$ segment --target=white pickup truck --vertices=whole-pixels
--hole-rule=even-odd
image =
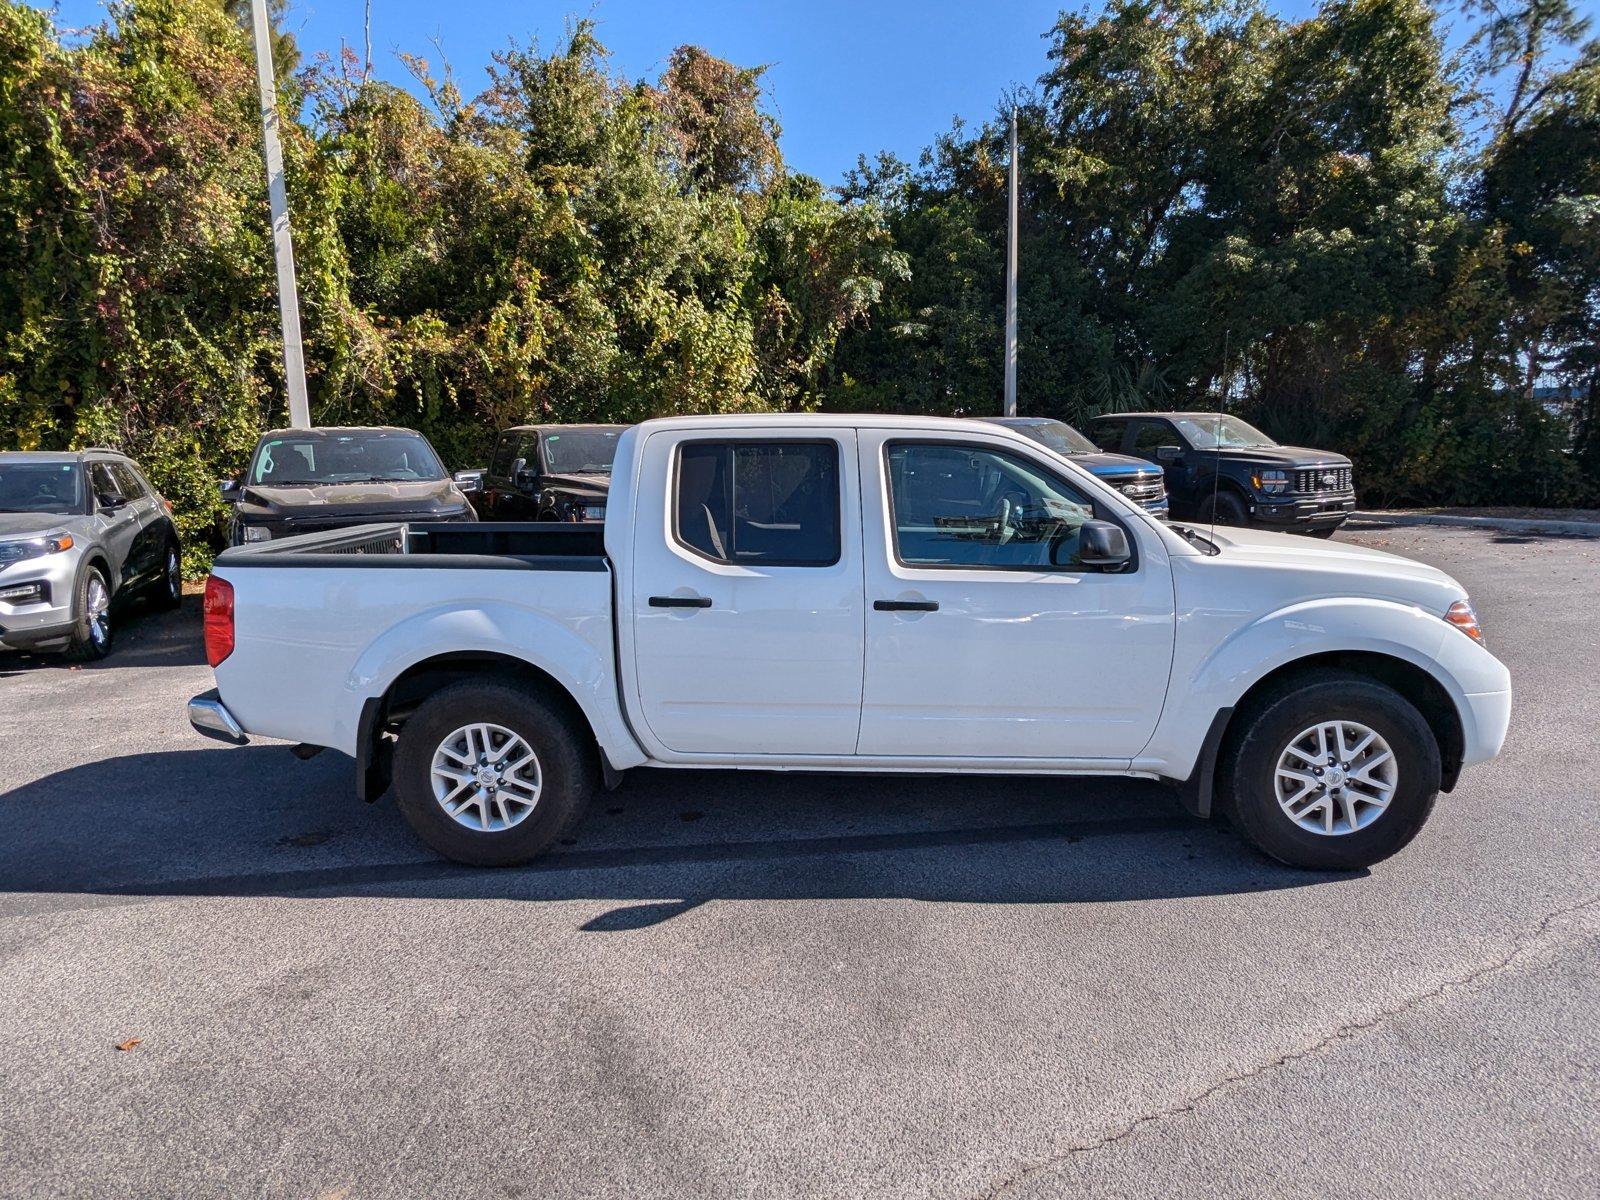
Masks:
[[[203,733],[239,744],[258,734],[353,756],[358,794],[371,801],[390,787],[418,836],[443,855],[475,865],[519,864],[536,857],[579,819],[593,791],[633,767],[1045,775],[1118,775],[1171,781],[1192,813],[1223,809],[1247,839],[1280,861],[1315,869],[1356,869],[1407,845],[1462,769],[1498,753],[1510,720],[1510,675],[1487,650],[1463,587],[1436,569],[1381,552],[1273,533],[1167,525],[1038,442],[984,421],[837,415],[681,417],[643,423],[620,440],[605,526],[490,524],[371,526],[232,549],[219,557],[205,596],[205,644],[219,687],[190,701],[190,721]]]

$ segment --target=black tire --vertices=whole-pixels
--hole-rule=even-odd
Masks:
[[[106,574],[99,566],[86,565],[79,573],[74,588],[73,613],[75,624],[64,654],[69,660],[80,662],[93,661],[105,658],[112,651],[114,636],[110,607],[111,590]],[[97,621],[89,611],[91,594],[103,594],[107,605]],[[97,584],[101,593],[94,592]]]
[[[1440,787],[1441,765],[1437,741],[1423,716],[1409,701],[1388,686],[1356,673],[1329,669],[1306,673],[1286,682],[1241,713],[1242,725],[1231,731],[1219,765],[1218,796],[1226,814],[1248,842],[1270,856],[1291,866],[1315,870],[1358,870],[1390,857],[1414,839],[1432,811]],[[1274,781],[1279,757],[1297,734],[1320,721],[1356,720],[1379,734],[1393,751],[1398,769],[1394,795],[1375,819],[1357,830],[1333,836],[1310,832],[1291,819],[1279,805]]]
[[[586,732],[575,727],[563,710],[537,693],[510,681],[460,682],[441,689],[423,702],[401,729],[394,762],[394,789],[399,808],[418,837],[442,856],[473,866],[516,866],[534,860],[581,819],[595,787],[596,768],[588,749]],[[467,827],[447,813],[433,792],[432,766],[435,753],[452,732],[479,722],[501,726],[523,739],[537,756],[542,787],[530,812],[508,828],[488,831]]]
[[[177,540],[169,540],[163,551],[163,567],[161,577],[151,586],[150,593],[151,606],[160,611],[171,611],[180,607],[182,600],[182,567],[181,552]]]
[[[1245,501],[1236,493],[1226,489],[1220,489],[1214,499],[1208,496],[1202,504],[1200,520],[1220,526],[1243,527],[1249,525],[1249,512]]]
[[[1337,526],[1326,526],[1324,527],[1307,529],[1305,532],[1308,536],[1321,539],[1327,539],[1331,538],[1338,528]]]

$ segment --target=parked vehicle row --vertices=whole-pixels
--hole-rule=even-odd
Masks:
[[[520,864],[540,854],[579,819],[592,793],[632,767],[1137,776],[1171,781],[1194,814],[1223,810],[1248,840],[1284,862],[1310,868],[1356,868],[1389,856],[1412,839],[1462,769],[1498,754],[1510,718],[1510,676],[1487,650],[1464,588],[1440,570],[1376,551],[1250,531],[1169,525],[1077,461],[997,423],[903,417],[774,415],[678,418],[635,425],[618,437],[604,524],[392,523],[231,549],[218,559],[205,599],[205,641],[218,686],[189,703],[198,731],[237,744],[257,734],[351,755],[358,794],[372,800],[390,788],[417,835],[444,855],[476,865]]]
[[[1091,435],[1098,448],[1163,467],[1173,516],[1233,527],[1252,525],[1330,537],[1356,507],[1350,459],[1321,450],[1282,445],[1236,416],[1202,412],[1136,412],[1098,416],[1091,423]]]
[[[449,473],[423,434],[394,426],[272,430],[260,438],[242,474],[219,484],[221,496],[231,507],[227,542],[234,547],[378,522],[466,522],[479,520],[597,523],[606,519],[613,461],[626,426],[531,424],[500,431],[486,468]],[[88,536],[10,539],[0,523],[0,646],[66,650],[86,658],[109,650],[112,600],[164,586],[176,597],[181,585],[177,534],[159,499],[131,461],[110,451],[89,451],[77,456],[9,456],[19,504],[44,503],[46,510],[22,514],[53,527],[81,521]],[[1351,463],[1340,455],[1278,444],[1238,418],[1211,412],[1107,414],[1092,420],[1090,438],[1057,419],[1030,417],[991,419],[1083,467],[1148,513],[1224,526],[1258,525],[1329,536],[1354,508]],[[61,473],[58,496],[27,495],[34,482],[22,469],[30,460]],[[139,544],[124,553],[115,544],[134,523],[141,523]],[[87,552],[107,542],[99,558]]]

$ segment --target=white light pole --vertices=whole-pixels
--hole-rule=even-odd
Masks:
[[[1008,418],[1017,416],[1016,371],[1018,347],[1017,334],[1018,174],[1017,111],[1014,106],[1011,120],[1010,141],[1010,160],[1005,315],[1004,413]]]
[[[311,427],[306,389],[296,281],[280,140],[274,64],[265,0],[252,0],[253,32],[263,130],[264,155],[266,164],[283,340],[283,354],[290,426],[296,428]]]

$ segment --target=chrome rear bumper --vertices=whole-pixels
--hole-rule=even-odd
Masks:
[[[235,718],[222,702],[218,690],[214,688],[191,699],[186,707],[192,728],[206,737],[236,745],[248,745],[248,738]]]

